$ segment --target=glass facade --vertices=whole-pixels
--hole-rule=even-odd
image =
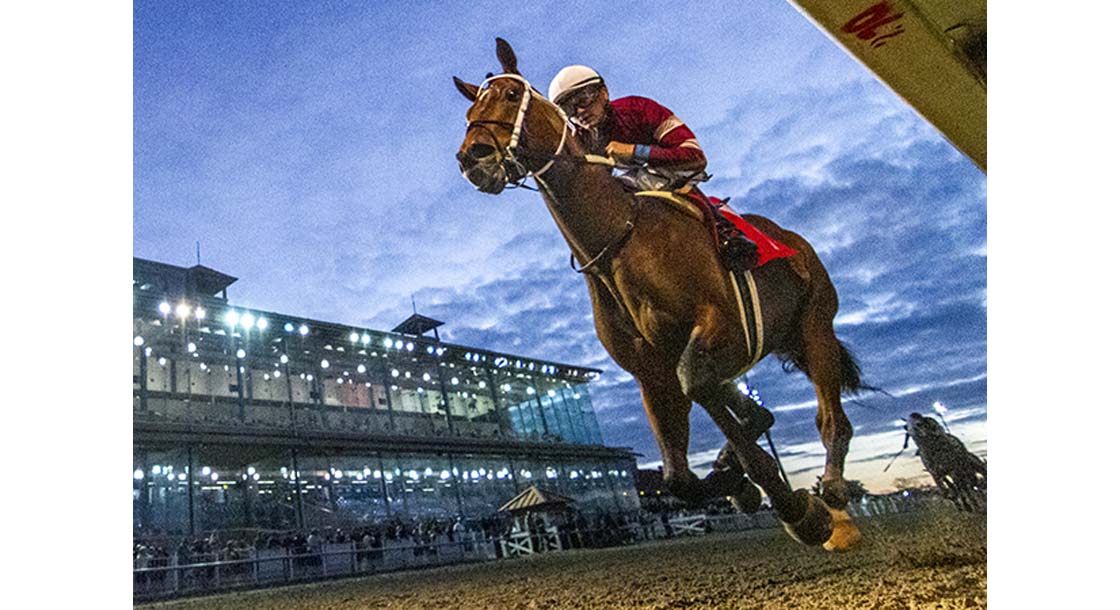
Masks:
[[[530,484],[570,497],[583,512],[623,512],[639,509],[634,489],[632,460],[597,458],[538,458],[477,454],[446,454],[414,452],[382,452],[331,454],[281,448],[257,452],[241,447],[190,446],[168,450],[146,449],[141,443],[134,453],[134,527],[145,533],[182,534],[234,529],[290,530],[300,528],[353,527],[395,519],[464,517],[470,519],[483,519]]]
[[[181,534],[241,528],[280,530],[326,526],[343,527],[390,519],[487,517],[524,487],[535,485],[574,498],[581,509],[612,511],[637,509],[633,457],[625,450],[604,447],[588,388],[598,371],[444,343],[430,337],[382,332],[233,307],[218,297],[171,298],[139,283],[134,288],[133,347],[134,459],[134,525],[139,531]]]

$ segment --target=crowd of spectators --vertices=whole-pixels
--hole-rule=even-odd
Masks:
[[[595,548],[634,543],[640,540],[671,536],[668,520],[681,515],[686,511],[663,511],[660,516],[646,511],[613,512],[599,511],[591,513],[571,510],[544,516],[538,513],[519,517],[501,514],[469,521],[458,518],[403,519],[396,517],[374,524],[365,524],[347,528],[329,527],[287,531],[235,530],[192,537],[167,535],[160,532],[136,532],[134,539],[134,568],[168,567],[173,556],[177,565],[235,561],[252,558],[252,550],[286,550],[289,555],[317,555],[323,551],[324,545],[353,543],[360,561],[377,561],[386,548],[408,547],[415,556],[439,553],[437,547],[457,546],[467,552],[474,552],[482,545],[493,545],[495,556],[501,556],[500,539],[528,531],[533,538],[534,550],[548,548],[543,538],[550,533],[558,533],[563,548]]]

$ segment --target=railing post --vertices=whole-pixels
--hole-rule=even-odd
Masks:
[[[252,548],[250,551],[250,556],[253,560],[252,567],[253,580],[254,584],[259,584],[259,569],[258,554],[256,549]]]
[[[172,576],[172,590],[177,593],[179,589],[179,575],[178,560],[179,554],[177,550],[171,557],[171,564],[174,568],[171,570]]]
[[[293,580],[294,570],[293,562],[290,548],[285,547],[285,581],[290,582]]]

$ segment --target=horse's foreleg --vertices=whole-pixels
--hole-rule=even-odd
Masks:
[[[702,483],[689,467],[687,457],[690,430],[689,417],[692,402],[675,385],[671,377],[648,375],[638,380],[644,407],[653,433],[661,450],[663,465],[663,479],[667,489],[675,496],[690,504],[700,504],[704,501],[705,493]]]
[[[728,336],[714,311],[709,311],[707,316],[702,316],[678,362],[677,373],[683,391],[691,399],[702,405],[733,447],[743,468],[752,481],[762,487],[769,497],[780,518],[786,523],[791,534],[807,544],[820,544],[826,541],[831,533],[831,519],[823,503],[801,490],[795,494],[780,476],[775,460],[756,444],[757,437],[772,423],[772,415],[767,422],[762,419],[762,413],[744,407],[741,394],[729,380],[735,371],[735,345],[720,339]],[[743,421],[736,416],[737,409],[747,416]]]

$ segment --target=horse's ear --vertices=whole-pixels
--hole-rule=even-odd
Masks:
[[[517,58],[512,48],[507,41],[499,37],[496,39],[497,47],[497,56],[505,74],[519,74],[517,66]]]
[[[462,95],[472,102],[476,101],[479,89],[478,86],[467,83],[456,77],[452,77],[457,89],[462,93]]]

